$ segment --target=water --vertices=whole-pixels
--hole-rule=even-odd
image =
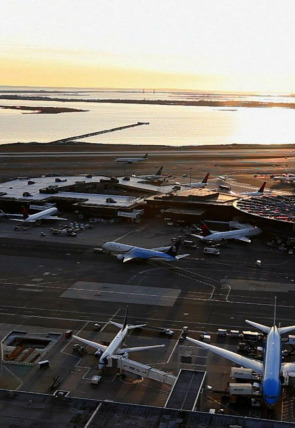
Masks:
[[[288,97],[226,95],[204,94],[185,92],[156,92],[108,91],[66,90],[58,89],[59,93],[38,93],[37,96],[78,99],[76,102],[0,100],[0,105],[10,106],[47,106],[77,108],[89,111],[82,112],[55,114],[34,114],[23,111],[0,109],[0,144],[31,141],[48,142],[60,139],[126,125],[138,122],[149,122],[150,124],[89,138],[83,140],[91,143],[126,144],[142,144],[179,146],[196,145],[231,144],[237,143],[244,144],[282,144],[295,143],[295,110],[287,108],[231,108],[130,104],[94,103],[81,101],[81,99],[108,99],[112,98],[135,99],[208,99],[232,99],[294,102],[294,98]],[[31,92],[24,95],[37,95]]]

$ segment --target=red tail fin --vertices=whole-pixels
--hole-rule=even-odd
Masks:
[[[209,236],[211,233],[209,229],[205,223],[202,223],[201,228],[204,236]]]
[[[202,181],[202,183],[207,183],[208,177],[209,177],[209,173],[208,172]]]
[[[266,182],[264,182],[260,188],[258,192],[263,193],[264,189],[266,185]]]
[[[29,215],[25,207],[23,207],[21,208],[21,212],[23,216],[23,218],[24,220],[28,218],[29,216]]]

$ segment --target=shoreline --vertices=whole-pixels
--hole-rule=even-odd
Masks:
[[[37,147],[40,152],[53,151],[58,152],[81,151],[90,149],[95,152],[108,151],[145,152],[169,151],[183,152],[200,151],[217,151],[232,150],[230,151],[241,150],[249,151],[258,150],[295,150],[295,143],[283,144],[276,143],[274,144],[258,144],[260,143],[246,144],[237,143],[231,144],[203,145],[172,146],[170,145],[157,145],[141,144],[140,146],[131,144],[121,143],[123,144],[116,143],[112,144],[108,143],[101,143],[75,142],[70,141],[68,142],[50,142],[46,143],[40,142],[17,142],[0,144],[0,153],[9,151],[13,152],[34,151]]]
[[[185,106],[208,107],[215,107],[236,108],[240,107],[253,108],[284,108],[295,109],[295,103],[274,102],[254,101],[237,101],[233,100],[223,101],[213,100],[215,101],[201,100],[196,101],[180,100],[151,100],[145,99],[141,100],[123,99],[83,99],[61,98],[37,96],[4,95],[0,95],[0,100],[6,100],[29,101],[27,100],[36,101],[66,102],[101,103],[126,104],[137,104],[175,106]]]
[[[71,112],[85,112],[88,110],[77,109],[73,108],[59,107],[37,106],[39,107],[29,106],[10,106],[0,105],[0,109],[3,108],[1,109],[21,110],[28,111],[32,114],[55,114]]]

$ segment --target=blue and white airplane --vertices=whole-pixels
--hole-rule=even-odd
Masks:
[[[164,344],[160,345],[143,346],[139,347],[127,348],[123,348],[121,347],[127,335],[129,330],[136,328],[144,327],[147,324],[137,325],[129,325],[127,322],[128,310],[127,306],[124,323],[120,324],[112,321],[109,322],[121,329],[120,330],[110,344],[107,346],[73,335],[73,338],[80,341],[85,344],[94,348],[97,349],[95,355],[99,356],[99,361],[98,368],[103,369],[106,365],[108,363],[108,359],[115,355],[121,355],[128,358],[128,353],[133,352],[145,351],[145,350],[157,348],[166,346]]]
[[[248,358],[228,350],[223,349],[216,346],[205,343],[189,337],[186,339],[197,345],[213,352],[243,367],[251,369],[262,376],[262,396],[265,402],[268,406],[272,406],[280,399],[282,387],[281,384],[281,375],[291,375],[291,373],[295,371],[295,363],[282,363],[282,352],[281,335],[289,332],[295,330],[295,325],[286,327],[278,327],[275,325],[276,319],[276,306],[275,304],[274,318],[274,322],[272,327],[267,326],[247,320],[245,322],[267,334],[265,345],[263,362]]]
[[[123,263],[136,259],[141,260],[145,260],[150,259],[154,260],[175,261],[188,256],[190,254],[177,255],[177,253],[181,244],[181,240],[179,240],[166,250],[154,249],[150,249],[129,245],[119,243],[115,242],[107,242],[102,245],[102,247],[105,251],[117,256],[117,259],[123,261]]]

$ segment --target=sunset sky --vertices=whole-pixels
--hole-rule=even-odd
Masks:
[[[118,88],[160,88],[226,91],[295,92],[295,58],[293,45],[295,40],[295,0],[99,0],[7,0],[1,2],[0,25],[0,85],[62,86],[75,87]]]

